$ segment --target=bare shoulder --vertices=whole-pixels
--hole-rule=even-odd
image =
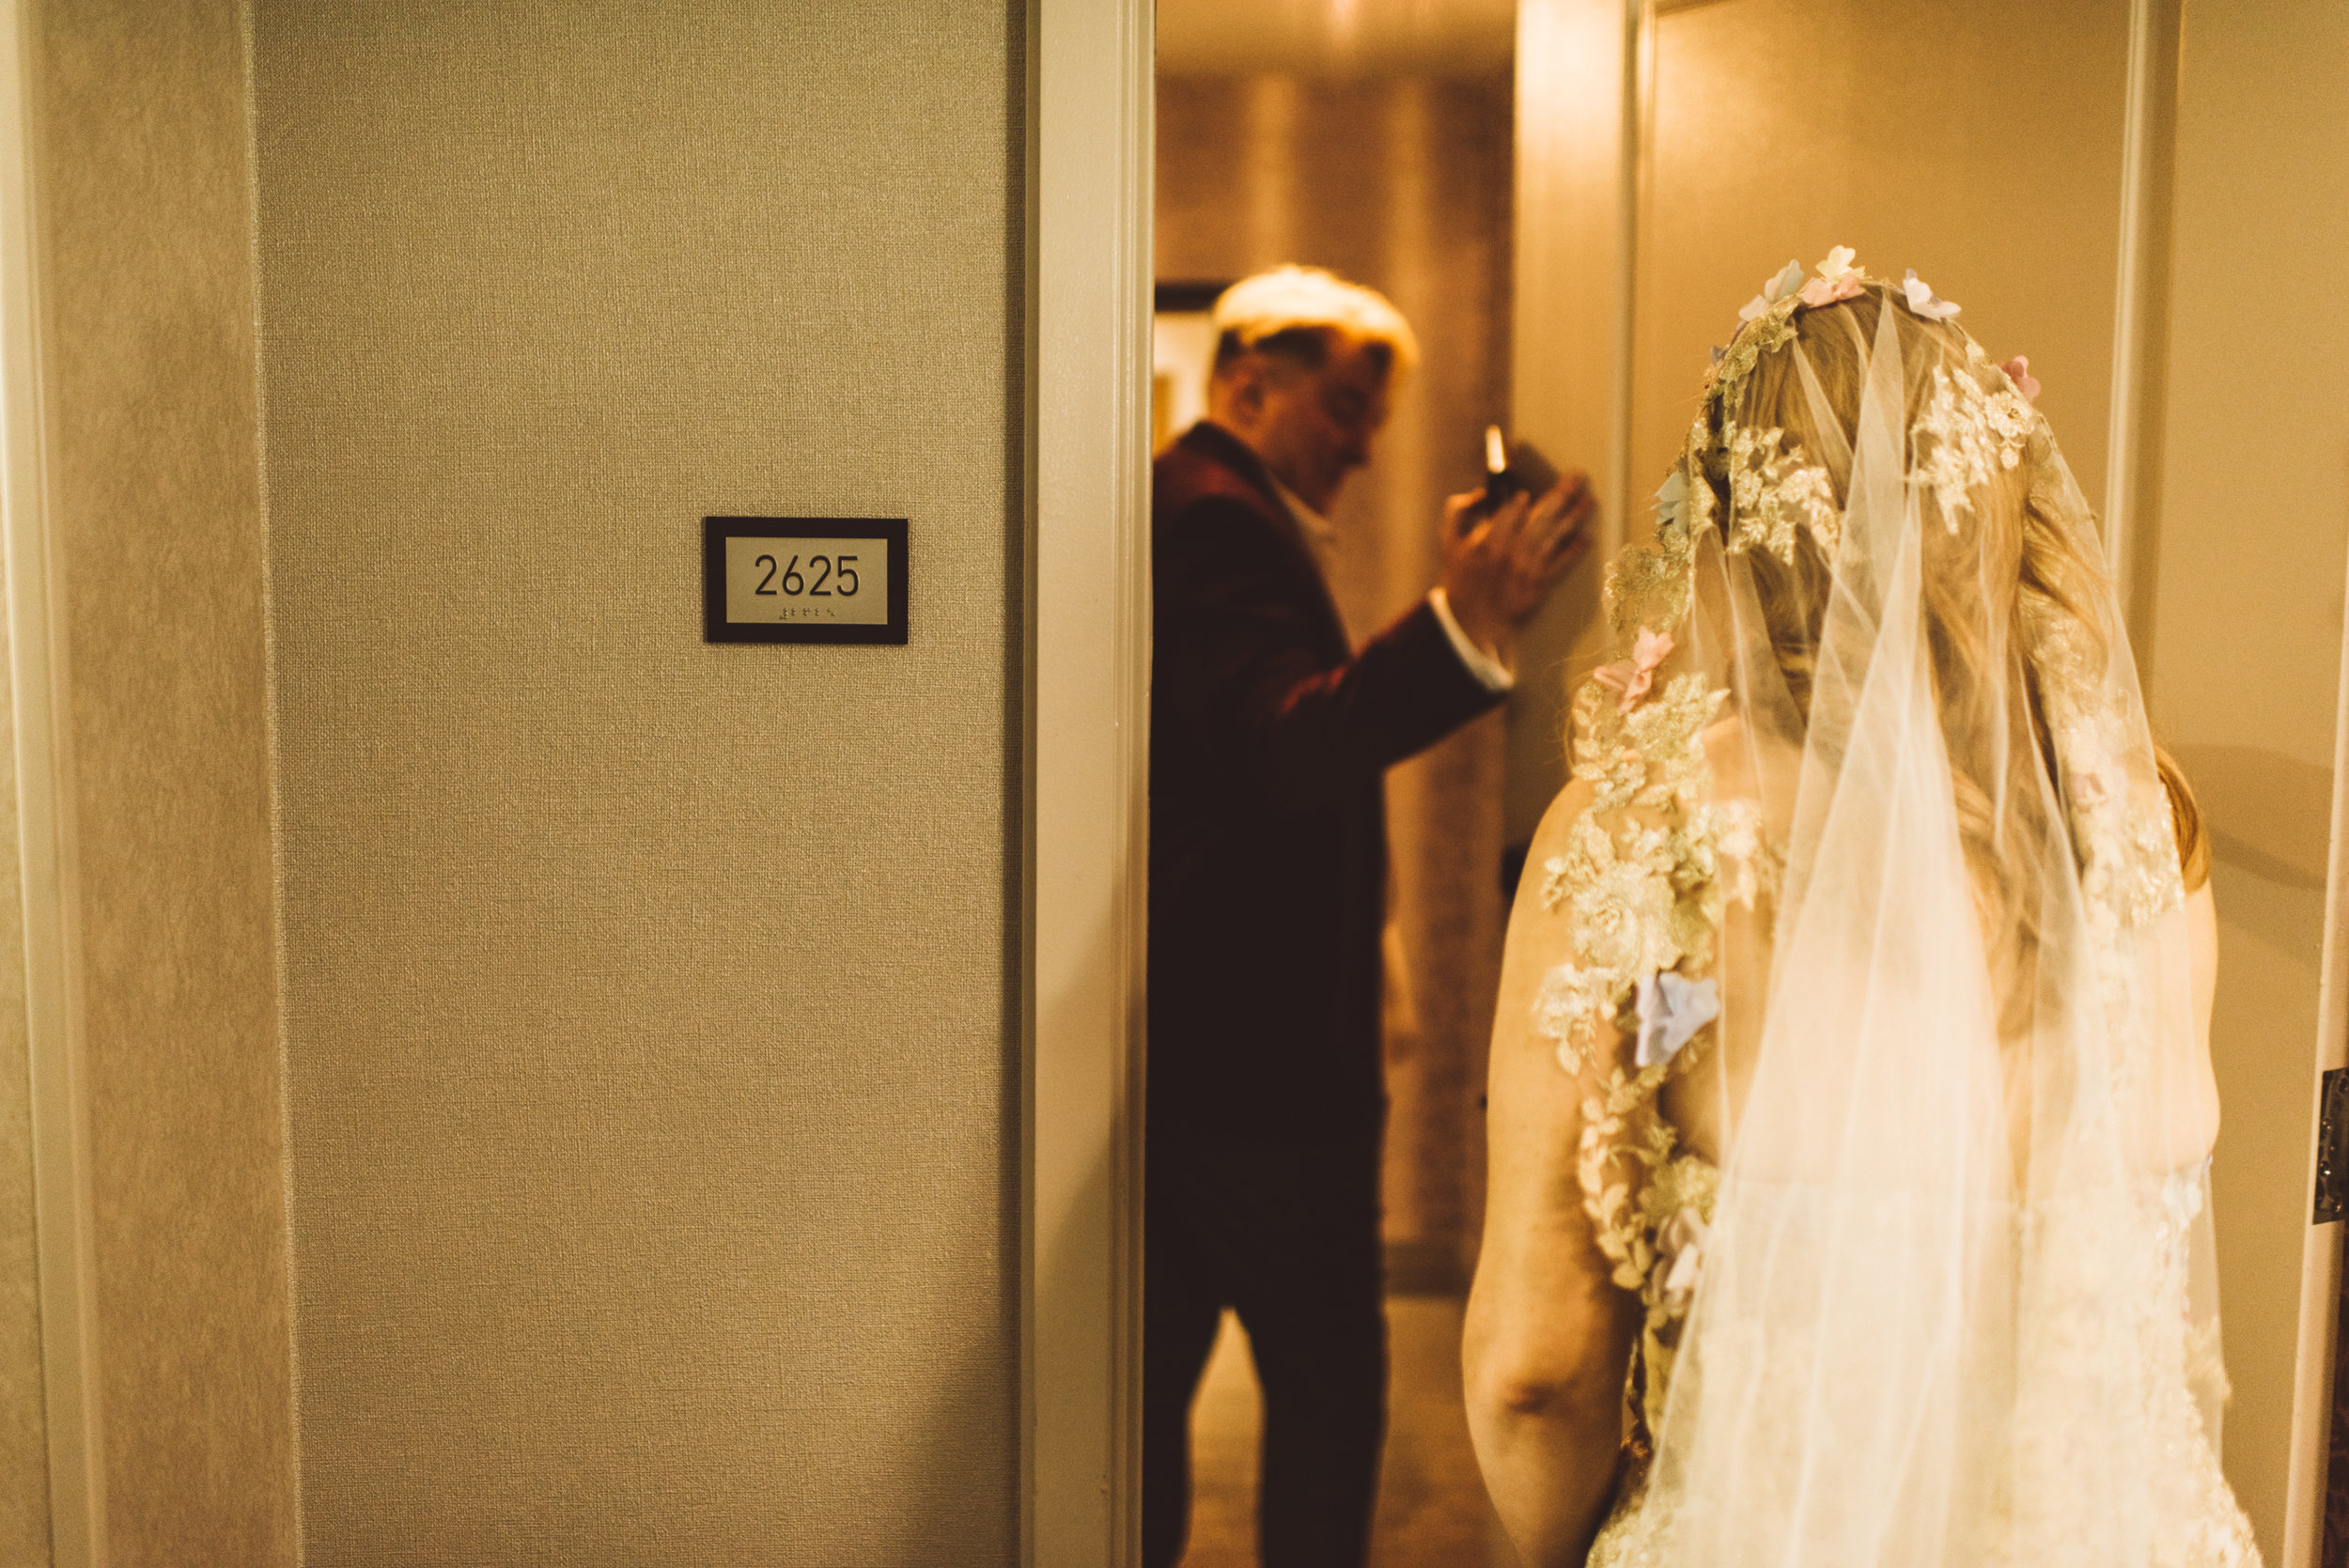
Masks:
[[[2205,952],[2215,958],[2217,933],[2215,898],[2210,882],[2206,881],[2186,895],[2185,906],[2188,919],[2192,941],[2199,958]]]
[[[2218,927],[2211,884],[2207,881],[2187,895],[2184,907],[2190,970],[2193,981],[2197,1015],[2205,1037],[2215,998],[2216,977],[2218,959]]]
[[[1597,785],[1579,778],[1566,784],[1553,800],[1534,832],[1509,921],[1503,954],[1494,1040],[1496,1072],[1504,1057],[1520,1051],[1548,1064],[1546,1071],[1555,1074],[1554,1043],[1539,1036],[1533,1026],[1534,1005],[1548,976],[1558,967],[1577,962],[1573,924],[1557,904],[1553,870],[1569,856],[1575,833],[1597,796]]]
[[[1589,807],[1595,796],[1595,786],[1587,781],[1578,779],[1569,782],[1554,798],[1540,820],[1529,847],[1528,866],[1538,866],[1543,861],[1562,853],[1568,843],[1573,824]]]
[[[1583,815],[1597,794],[1595,784],[1579,779],[1569,782],[1556,796],[1541,819],[1528,849],[1525,870],[1511,911],[1504,957],[1504,982],[1529,964],[1544,968],[1566,960],[1564,922],[1555,918],[1544,900],[1549,878],[1546,866],[1566,854],[1577,821]]]
[[[1703,732],[1702,740],[1717,794],[1776,800],[1789,795],[1801,769],[1802,745],[1774,732],[1768,725],[1750,724],[1741,714],[1732,711],[1718,719]]]

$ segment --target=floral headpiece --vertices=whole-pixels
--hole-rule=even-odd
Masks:
[[[1856,253],[1848,246],[1835,246],[1807,282],[1799,263],[1792,260],[1740,309],[1741,326],[1726,350],[1719,350],[1704,389],[1707,409],[1719,409],[1734,416],[1742,404],[1745,386],[1763,355],[1794,340],[1793,317],[1799,311],[1859,297],[1871,278],[1855,264]]]
[[[1718,349],[1704,386],[1703,413],[1692,428],[1682,459],[1658,493],[1658,545],[1672,548],[1671,535],[1712,521],[1716,487],[1726,495],[1725,534],[1733,554],[1760,547],[1791,566],[1798,534],[1807,534],[1830,561],[1840,547],[1841,520],[1830,475],[1780,428],[1750,426],[1741,418],[1749,384],[1763,359],[1796,339],[1797,314],[1859,297],[1870,285],[1883,288],[1921,319],[1952,321],[1963,307],[1940,297],[1910,269],[1895,289],[1859,268],[1853,248],[1838,245],[1808,274],[1792,260],[1740,309],[1740,327],[1727,349]],[[2016,467],[2037,418],[2030,406],[2041,388],[2022,357],[1994,368],[1969,337],[1968,357],[1991,373],[1983,380],[1937,371],[1936,395],[1911,428],[1916,481],[1930,487],[1950,529],[1972,510],[1968,492],[1988,482],[1995,469]],[[1670,565],[1658,563],[1619,572],[1619,582],[1637,598],[1659,567],[1669,574]],[[1618,613],[1617,626],[1627,628],[1643,622]]]

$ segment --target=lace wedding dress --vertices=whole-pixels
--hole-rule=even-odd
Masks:
[[[2213,1568],[2258,1561],[2247,1521],[2218,1471],[2219,1359],[2205,1169],[2217,1107],[2191,994],[2185,894],[2168,805],[2092,520],[2039,412],[2026,362],[1994,365],[1922,282],[1879,283],[1839,249],[1810,279],[1793,265],[1750,304],[1658,501],[1655,537],[1617,562],[1609,593],[1621,654],[1578,694],[1573,771],[1589,800],[1540,886],[1575,958],[1548,976],[1538,1021],[1582,1088],[1579,1185],[1599,1248],[1645,1313],[1630,1375],[1622,1484],[1590,1560],[1607,1568]]]

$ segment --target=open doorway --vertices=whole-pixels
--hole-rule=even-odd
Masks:
[[[1442,500],[1483,482],[1485,427],[1508,423],[1515,0],[1453,0],[1271,9],[1221,0],[1163,0],[1158,13],[1152,444],[1162,449],[1202,417],[1216,338],[1209,313],[1224,286],[1287,262],[1324,268],[1382,292],[1411,324],[1423,358],[1400,384],[1370,462],[1338,494],[1325,579],[1355,646],[1421,600],[1437,580]],[[1371,1560],[1382,1564],[1514,1562],[1492,1518],[1470,1440],[1458,1370],[1462,1315],[1482,1218],[1484,1063],[1508,903],[1503,875],[1506,716],[1495,710],[1389,772],[1390,905],[1385,939],[1384,1072],[1389,1102],[1380,1193],[1392,1397]],[[1192,1415],[1194,1498],[1186,1564],[1235,1568],[1256,1561],[1256,1485],[1261,1409],[1246,1336],[1228,1310]]]

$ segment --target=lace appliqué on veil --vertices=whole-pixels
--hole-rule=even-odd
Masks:
[[[1696,534],[1710,523],[1715,505],[1710,486],[1701,482],[1692,484],[1676,469],[1677,486],[1669,480],[1658,495],[1660,520],[1654,539],[1648,546],[1626,551],[1610,568],[1606,598],[1610,625],[1617,633],[1628,633],[1638,627],[1669,628],[1680,626],[1688,616]]]
[[[2061,769],[2063,799],[2081,868],[2081,888],[2099,930],[2139,930],[2181,905],[2185,896],[2169,805],[2149,750],[2132,739],[2142,732],[2142,722],[2100,700],[2096,683],[2099,673],[2086,638],[2074,620],[2025,608],[2024,618],[2040,680],[2040,693]]]
[[[1807,532],[1830,562],[1839,546],[1841,515],[1827,470],[1802,461],[1800,444],[1789,442],[1781,455],[1782,430],[1736,426],[1730,434],[1728,464],[1732,552],[1762,547],[1784,564],[1792,565],[1797,528]]]
[[[2113,1184],[2086,1201],[2026,1206],[2019,1222],[2036,1233],[2031,1251],[2053,1265],[2020,1282],[2017,1312],[2034,1325],[2028,1359],[2016,1368],[2011,1446],[1998,1468],[2010,1479],[1977,1524],[1981,1568],[2030,1568],[2108,1559],[2092,1547],[2110,1544],[2110,1499],[2079,1485],[2076,1458],[2084,1422],[2099,1432],[2104,1453],[2144,1484],[2137,1494],[2136,1538],[2141,1568],[2254,1568],[2261,1560],[2248,1520],[2224,1480],[2203,1412],[2224,1399],[2213,1321],[2196,1326],[2187,1310],[2191,1226],[2206,1197],[2205,1167]],[[1634,1450],[1622,1494],[1589,1554],[1586,1568],[1688,1568],[1672,1543],[1681,1498],[1651,1472],[1646,1452]],[[1766,1364],[1814,1365],[1811,1351],[1776,1355],[1764,1325],[1736,1343]],[[1644,1368],[1644,1407],[1660,1413],[1670,1353]],[[2110,1312],[2115,1279],[2126,1281],[2133,1312],[2117,1323]]]
[[[1707,1162],[1684,1153],[1655,1102],[1665,1083],[1699,1061],[1711,1026],[1700,1028],[1683,1048],[1643,1066],[1622,1048],[1641,1032],[1634,1000],[1641,983],[1672,972],[1691,981],[1713,962],[1716,932],[1731,900],[1751,903],[1775,888],[1780,871],[1752,800],[1712,801],[1703,737],[1729,693],[1688,671],[1635,696],[1595,676],[1577,695],[1573,774],[1595,786],[1595,797],[1569,828],[1564,851],[1543,864],[1542,906],[1565,919],[1576,961],[1550,971],[1536,1002],[1535,1027],[1556,1044],[1560,1064],[1586,1085],[1577,1172],[1584,1204],[1618,1286],[1640,1295],[1648,1311],[1647,1359],[1669,1362],[1671,1329],[1688,1311],[1718,1175]],[[1648,613],[1686,616],[1695,559],[1690,514],[1710,520],[1711,490],[1685,480],[1658,496],[1664,515],[1653,546],[1628,553],[1610,586],[1611,611],[1627,630],[1647,625]]]
[[[2160,1176],[2121,1180],[2064,1202],[2027,1205],[2021,1218],[2044,1267],[2020,1281],[2017,1312],[2035,1327],[2017,1374],[2010,1486],[1987,1561],[2001,1568],[2083,1560],[2082,1540],[2108,1528],[2093,1501],[2083,1501],[2071,1456],[2084,1420],[2106,1433],[2115,1461],[2146,1480],[2141,1501],[2152,1516],[2139,1521],[2147,1568],[2244,1568],[2260,1560],[2248,1519],[2225,1482],[2203,1414],[2223,1402],[2223,1373],[2217,1372],[2216,1319],[2196,1327],[2187,1309],[2192,1223],[2206,1201],[2206,1165]],[[2134,1312],[2121,1324],[2112,1321],[2113,1281],[2123,1281]],[[2108,1353],[2115,1331],[2126,1337],[2128,1354]],[[2116,1366],[2133,1374],[2117,1387],[2110,1374]]]
[[[1750,378],[1764,354],[1793,341],[1797,334],[1792,317],[1806,303],[1797,294],[1788,293],[1771,303],[1766,311],[1740,331],[1709,374],[1703,389],[1708,399],[1718,396],[1726,414],[1734,417],[1739,411]]]
[[[2018,467],[2036,417],[2029,402],[2011,387],[1989,393],[1968,375],[1953,376],[1938,365],[1933,372],[1934,390],[1912,427],[1914,481],[1932,489],[1949,532],[1956,533],[1959,518],[1972,516],[1973,505],[1969,492],[1989,485],[1998,472]]]

